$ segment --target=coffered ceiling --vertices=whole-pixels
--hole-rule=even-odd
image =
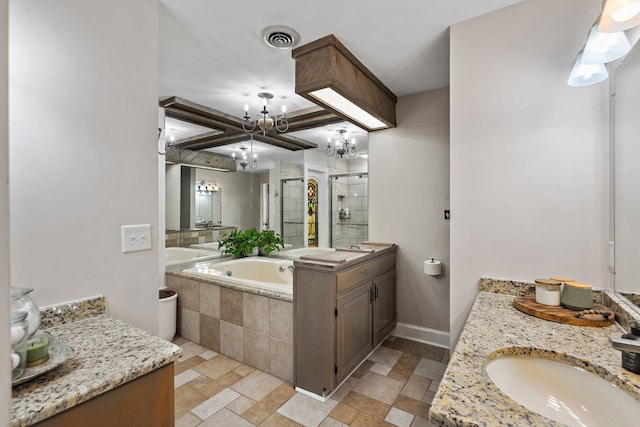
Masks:
[[[279,111],[284,104],[289,112],[317,108],[313,104],[294,93],[294,64],[290,50],[273,49],[263,42],[261,33],[264,28],[274,25],[286,25],[300,33],[300,46],[332,33],[398,97],[447,86],[449,82],[449,25],[516,3],[520,0],[400,0],[392,2],[380,0],[324,0],[320,1],[276,0],[268,2],[251,0],[161,0],[159,18],[160,46],[160,100],[178,97],[238,118],[244,116],[244,105],[248,103],[251,115],[262,109],[258,92],[269,91],[275,96],[269,103],[272,112]],[[322,146],[340,124],[331,123],[322,129],[304,131],[290,135]],[[362,132],[352,126],[345,125],[355,132]]]

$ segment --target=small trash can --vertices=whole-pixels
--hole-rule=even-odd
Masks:
[[[159,325],[158,334],[160,338],[170,341],[174,338],[176,331],[177,303],[178,294],[175,291],[163,289],[159,291]]]

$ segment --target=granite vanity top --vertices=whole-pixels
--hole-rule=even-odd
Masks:
[[[61,366],[26,383],[16,386],[12,389],[11,426],[24,426],[36,423],[108,391],[118,386],[171,363],[182,354],[182,349],[177,346],[119,320],[103,314],[46,329],[50,334],[75,350],[75,355]]]
[[[493,426],[497,425],[528,426],[554,426],[559,424],[524,408],[502,393],[491,380],[485,370],[488,360],[505,355],[525,355],[540,356],[580,366],[616,384],[640,401],[640,376],[621,369],[621,353],[611,347],[608,341],[610,336],[619,337],[625,331],[617,324],[604,328],[574,326],[543,320],[518,311],[511,305],[515,296],[483,292],[479,292],[430,409],[430,420],[436,424],[450,426]]]

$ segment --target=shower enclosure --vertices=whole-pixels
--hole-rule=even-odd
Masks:
[[[329,177],[331,192],[331,202],[330,243],[331,247],[349,247],[368,240],[368,173],[355,173],[351,174],[332,175]]]
[[[305,229],[304,225],[305,215],[304,217],[305,195],[304,181],[303,178],[281,179],[281,199],[281,235],[285,244],[291,244],[293,248],[304,247],[304,233]]]

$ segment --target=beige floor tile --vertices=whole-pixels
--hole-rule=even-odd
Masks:
[[[183,354],[178,360],[178,362],[184,362],[193,357],[201,353],[208,351],[207,348],[190,341],[181,345],[183,350]]]
[[[201,419],[189,412],[183,415],[179,418],[175,420],[175,422],[174,427],[194,427],[199,425],[202,421]]]
[[[243,427],[253,427],[253,424],[245,420],[238,415],[226,409],[221,409],[202,423],[199,427],[220,427],[224,426]]]
[[[194,368],[194,369],[203,374],[208,376],[213,379],[219,378],[221,376],[237,368],[241,363],[236,360],[230,358],[221,354],[201,364]]]
[[[386,340],[383,344],[383,346],[398,350],[408,354],[437,361],[440,361],[446,349],[437,347],[427,344],[417,342],[398,337],[393,341]]]
[[[428,378],[418,375],[412,375],[407,382],[401,392],[401,394],[414,399],[418,400],[422,400],[430,385],[432,380]]]
[[[177,375],[202,363],[206,360],[198,355],[185,360],[182,362],[176,362],[174,366],[174,375]]]
[[[425,395],[422,400],[424,402],[431,404],[435,396],[436,392],[434,391],[427,391]]]
[[[391,378],[406,382],[410,378],[421,359],[419,356],[412,355],[404,353],[396,364],[391,371],[387,376]]]
[[[403,382],[390,378],[371,372],[362,377],[356,385],[353,390],[354,391],[380,401],[390,405],[394,402],[396,398],[404,386]]]
[[[213,379],[205,375],[202,375],[188,383],[188,386],[210,398],[243,378],[233,372],[228,372],[220,377]]]
[[[351,391],[358,381],[355,377],[348,377],[344,382],[334,393],[331,397],[331,399],[339,402],[343,400],[346,395]]]
[[[422,358],[414,370],[414,374],[420,375],[438,381],[441,379],[446,369],[447,365],[446,363],[435,361],[428,359]]]
[[[403,395],[399,395],[393,405],[395,408],[399,409],[417,416],[421,416],[428,419],[428,413],[430,406],[428,403],[421,401],[413,399]]]
[[[387,427],[393,425],[388,423],[383,420],[378,419],[374,417],[369,414],[363,412],[359,414],[359,415],[349,427]]]
[[[394,349],[383,346],[379,346],[368,359],[369,360],[375,363],[378,363],[392,368],[400,358],[402,356],[402,352]]]
[[[263,422],[289,399],[296,394],[292,387],[286,384],[283,384],[276,389],[243,413],[242,416],[246,419],[257,425]]]
[[[277,378],[257,370],[256,370],[239,381],[230,387],[234,390],[250,398],[255,401],[259,401],[270,393],[277,389],[281,385],[283,384],[283,381]]]
[[[208,350],[198,355],[201,358],[205,360],[209,360],[214,357],[220,354],[212,350]]]
[[[232,371],[234,372],[243,377],[244,377],[256,370],[255,369],[254,367],[244,364],[243,364]]]
[[[174,376],[174,388],[177,388],[187,383],[200,376],[201,374],[198,372],[192,369],[188,369],[188,370]]]
[[[392,407],[385,419],[385,421],[398,427],[410,427],[415,417],[414,415],[394,407]]]
[[[215,414],[227,405],[232,402],[240,396],[240,394],[232,390],[227,388],[193,408],[191,412],[203,420],[206,420]]]
[[[357,379],[358,379],[362,378],[365,374],[369,372],[370,369],[373,365],[375,363],[369,360],[365,360],[351,376]]]
[[[340,422],[348,425],[352,423],[359,414],[359,411],[347,405],[340,403],[338,403],[333,409],[329,415],[331,417],[335,419]]]
[[[374,365],[370,368],[370,372],[372,372],[385,376],[387,376],[392,369],[392,367],[378,363],[374,363]]]
[[[239,415],[241,414],[253,406],[256,402],[244,396],[241,396],[226,406],[226,408]]]
[[[207,399],[208,397],[190,388],[186,385],[176,388],[175,390],[174,399],[174,406],[175,418],[178,419],[195,407]]]
[[[346,427],[349,425],[340,422],[331,417],[326,417],[319,425],[319,427]]]
[[[177,334],[171,342],[176,345],[181,346],[186,343],[190,341],[183,337],[178,335]]]
[[[436,425],[432,423],[426,418],[416,416],[414,420],[411,425],[411,427],[437,427]]]
[[[301,394],[296,394],[277,410],[279,414],[287,417],[305,426],[318,426],[329,414],[337,404],[337,402],[330,400],[323,402]]]
[[[273,413],[258,425],[261,427],[299,427],[297,426],[303,427],[302,425],[284,416],[277,413]]]
[[[392,406],[371,398],[356,392],[352,391],[340,402],[362,412],[364,412],[372,416],[381,420],[385,418],[391,407]]]

